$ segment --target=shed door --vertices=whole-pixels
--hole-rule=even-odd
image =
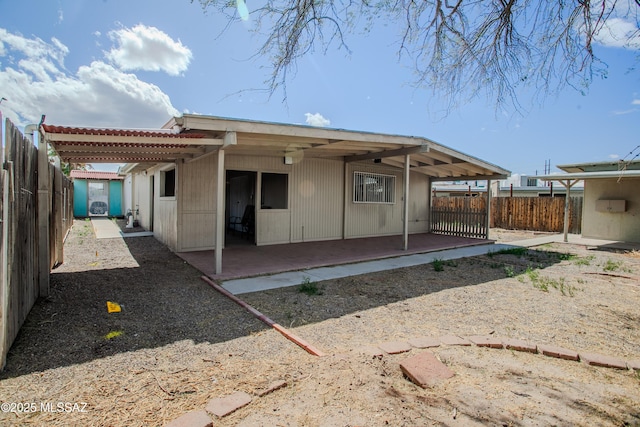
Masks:
[[[109,209],[108,202],[109,198],[108,183],[107,181],[88,181],[88,208],[89,216],[108,216]]]

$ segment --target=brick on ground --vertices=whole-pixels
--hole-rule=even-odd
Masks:
[[[495,337],[489,336],[469,336],[465,338],[470,341],[477,346],[482,347],[487,347],[499,349],[503,348],[503,345],[501,339]]]
[[[271,393],[287,386],[287,382],[283,380],[279,380],[279,381],[272,382],[266,389],[262,390],[258,393],[258,396],[261,397]]]
[[[372,358],[381,358],[385,355],[384,351],[377,347],[371,346],[365,346],[367,347],[362,347],[359,352],[366,355],[371,357]]]
[[[627,364],[624,360],[617,358],[599,354],[593,353],[580,353],[579,355],[581,360],[592,366],[596,366],[612,368],[621,369],[627,369]]]
[[[533,353],[537,353],[537,346],[534,344],[527,341],[516,339],[507,338],[502,341],[506,349]]]
[[[640,360],[629,360],[628,362],[627,360],[627,364],[629,368],[630,369],[636,370],[640,371]]]
[[[469,341],[463,338],[457,336],[451,335],[440,336],[440,341],[442,344],[449,345],[470,346],[471,344]]]
[[[389,354],[397,354],[407,352],[411,350],[412,348],[410,344],[406,342],[402,341],[395,341],[391,342],[386,342],[379,345],[380,349]]]
[[[252,399],[250,395],[241,391],[239,391],[225,397],[211,399],[206,407],[206,411],[219,417],[223,417],[249,404]]]
[[[441,345],[440,340],[435,338],[429,337],[418,337],[420,338],[415,338],[408,341],[410,345],[416,348],[422,349],[426,348],[437,347]]]
[[[417,385],[423,388],[432,387],[445,380],[454,376],[454,372],[436,358],[433,353],[427,351],[409,358],[400,363],[400,367],[403,373],[413,382]]]
[[[186,413],[169,423],[164,427],[212,427],[213,423],[207,412],[203,410],[193,411]]]
[[[572,350],[554,346],[546,345],[538,345],[538,351],[543,354],[550,357],[561,358],[561,359],[577,361],[580,359],[578,353]]]

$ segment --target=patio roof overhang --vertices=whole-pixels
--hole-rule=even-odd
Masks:
[[[236,132],[236,143],[225,148],[226,153],[259,156],[290,157],[294,162],[306,158],[325,158],[342,159],[347,162],[365,161],[369,160],[399,168],[404,168],[405,155],[410,155],[410,170],[430,176],[432,180],[495,179],[503,179],[510,175],[509,171],[492,164],[444,146],[422,137],[394,135],[297,125],[233,119],[213,116],[190,115],[172,118],[164,127],[179,130],[184,133],[207,133],[216,138],[222,138],[229,132]]]
[[[166,129],[148,130],[114,129],[65,127],[42,124],[41,129],[45,142],[49,143],[63,161],[71,163],[127,163],[152,165],[159,163],[174,162],[181,159],[194,159],[214,151],[224,143],[221,139],[211,138],[204,134],[195,133],[181,134]]]
[[[403,169],[406,155],[410,155],[409,170],[428,175],[433,181],[473,179],[477,180],[506,178],[510,172],[500,167],[444,146],[425,138],[304,126],[196,115],[184,115],[172,119],[160,129],[154,130],[84,128],[57,126],[42,124],[41,131],[46,142],[50,144],[63,161],[73,163],[127,163],[126,171],[139,171],[160,163],[171,163],[181,160],[190,162],[223,149],[229,155],[263,156],[289,158],[293,163],[305,158],[341,159],[347,162],[372,161]]]

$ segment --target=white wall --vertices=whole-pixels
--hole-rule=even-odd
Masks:
[[[623,178],[619,183],[617,179],[594,179],[585,181],[585,192],[583,210],[582,237],[631,242],[640,242],[640,179],[628,179]],[[597,200],[626,200],[626,211],[618,213],[596,212],[596,204]]]

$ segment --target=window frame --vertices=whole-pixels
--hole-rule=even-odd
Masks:
[[[174,165],[174,167],[165,169],[160,171],[159,178],[159,197],[165,199],[175,199],[177,190],[177,169]],[[173,173],[173,179],[172,194],[167,194],[167,183],[166,178],[168,173]]]
[[[359,204],[377,204],[392,205],[396,203],[396,175],[385,174],[373,172],[353,171],[353,193],[352,202]],[[367,196],[372,192],[366,188],[369,185],[374,185],[381,186],[382,199],[375,199]],[[364,182],[371,179],[383,179],[382,183],[379,181],[375,183],[373,182]]]

